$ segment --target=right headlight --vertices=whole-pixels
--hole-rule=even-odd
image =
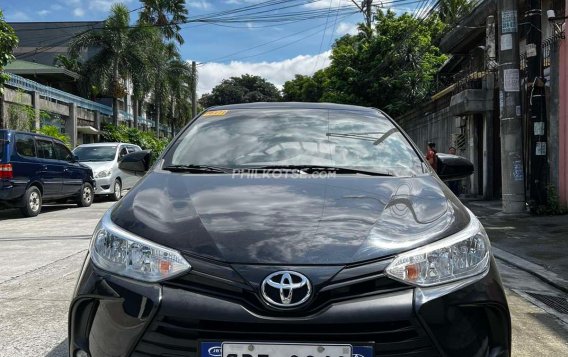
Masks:
[[[387,275],[396,280],[416,286],[425,287],[447,283],[483,273],[489,269],[490,243],[486,233],[478,219],[470,211],[470,222],[465,229],[449,237],[410,251],[398,255],[386,269]]]
[[[123,276],[147,282],[155,282],[170,278],[190,270],[191,266],[178,251],[142,238],[114,224],[110,218],[110,210],[102,218],[93,235],[90,248],[90,255],[94,264],[101,269]]]
[[[97,178],[102,178],[110,176],[112,174],[112,170],[110,169],[106,169],[99,171],[95,173],[94,177]]]

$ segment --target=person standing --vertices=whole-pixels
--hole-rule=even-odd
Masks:
[[[428,162],[437,173],[438,162],[437,153],[435,146],[437,145],[433,142],[429,142],[427,145],[427,149],[426,158]]]

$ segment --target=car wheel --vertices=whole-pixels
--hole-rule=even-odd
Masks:
[[[92,204],[94,195],[93,188],[91,184],[89,183],[84,183],[82,187],[80,195],[78,199],[77,203],[79,207],[88,207]]]
[[[119,201],[122,196],[122,190],[121,181],[117,179],[116,179],[113,185],[114,191],[114,192],[110,197],[112,201]]]
[[[33,217],[37,216],[40,212],[42,207],[42,196],[40,190],[35,186],[30,186],[26,191],[24,195],[24,206],[20,208],[23,215],[27,217]]]

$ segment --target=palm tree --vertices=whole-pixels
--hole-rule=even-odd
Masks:
[[[99,52],[85,63],[85,71],[89,74],[88,78],[90,87],[95,87],[111,95],[113,99],[113,123],[118,126],[118,99],[124,97],[126,93],[124,81],[133,73],[133,69],[139,67],[147,58],[141,45],[147,40],[144,36],[146,32],[139,28],[130,26],[130,13],[127,7],[122,4],[116,4],[111,7],[111,12],[102,29],[85,32],[78,36],[71,42],[69,50],[70,56],[77,56],[81,50],[89,48],[99,48]]]
[[[191,66],[187,62],[182,60],[178,50],[174,43],[170,42],[165,42],[160,38],[154,38],[152,46],[152,54],[149,58],[148,64],[152,79],[153,86],[152,90],[154,109],[155,107],[156,130],[157,135],[160,135],[160,127],[163,117],[169,116],[168,121],[170,125],[173,129],[184,121],[188,119],[187,111],[188,99],[190,95],[192,80],[193,82]]]
[[[179,24],[187,22],[188,18],[187,16],[188,11],[185,5],[185,0],[141,0],[143,5],[143,9],[140,15],[140,21],[146,23],[154,25],[159,27],[164,37],[169,40],[174,39],[181,45],[185,42],[180,33],[181,28]]]
[[[441,0],[439,6],[439,15],[441,20],[446,24],[451,26],[455,24],[464,16],[470,13],[474,9],[475,5],[472,0]]]
[[[56,55],[53,62],[56,67],[59,67],[78,73],[81,71],[81,63],[78,56],[67,56],[63,54],[59,54],[57,55]]]

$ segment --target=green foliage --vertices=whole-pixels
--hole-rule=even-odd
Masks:
[[[457,24],[461,18],[471,13],[471,12],[475,7],[474,1],[470,0],[441,0],[439,6],[438,13],[441,21],[446,24],[448,28],[450,28]]]
[[[158,27],[165,38],[169,40],[174,39],[181,45],[185,42],[180,32],[181,28],[179,24],[188,21],[188,11],[185,4],[185,0],[141,0],[143,7],[140,17],[141,22],[149,23]]]
[[[169,142],[167,139],[161,138],[159,140],[153,132],[143,132],[136,128],[131,128],[124,125],[115,126],[108,124],[103,126],[102,137],[103,141],[110,142],[125,142],[134,144],[140,146],[143,150],[152,150],[152,157],[155,159],[161,154]]]
[[[55,56],[54,61],[54,65],[57,67],[61,67],[73,72],[80,73],[82,68],[82,64],[79,60],[79,57],[77,53],[72,54],[74,55],[67,56],[63,54],[59,54]]]
[[[281,96],[279,90],[271,83],[259,76],[246,74],[239,77],[233,77],[223,80],[222,83],[213,88],[212,93],[203,95],[199,101],[202,106],[206,108],[211,106],[220,105],[241,103],[260,102],[272,102],[281,100]]]
[[[50,136],[62,141],[68,148],[72,148],[71,145],[70,139],[67,135],[60,132],[60,129],[55,126],[51,125],[43,125],[37,132],[44,135]]]
[[[4,21],[2,10],[0,8],[0,96],[3,92],[4,83],[9,79],[7,74],[3,73],[4,67],[14,59],[13,52],[14,48],[18,45],[18,39],[13,28]]]
[[[560,204],[559,196],[556,187],[550,184],[547,188],[547,204],[539,206],[535,208],[534,213],[538,215],[559,215],[568,214],[568,206]]]
[[[434,88],[435,74],[446,58],[433,43],[440,37],[445,25],[435,16],[424,20],[415,18],[410,14],[397,15],[391,11],[377,11],[373,31],[361,31],[356,36],[347,35],[337,40],[333,46],[330,66],[311,77],[299,76],[284,84],[284,97],[291,100],[333,102],[376,107],[384,110],[393,116],[400,115],[428,98]]]

